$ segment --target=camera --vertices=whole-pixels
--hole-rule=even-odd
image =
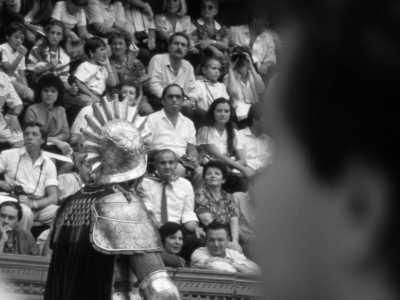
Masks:
[[[17,196],[22,195],[26,195],[26,194],[22,186],[21,185],[17,185],[15,186],[14,187],[13,194]]]
[[[238,46],[232,50],[231,59],[233,62],[237,60],[245,60],[247,59],[245,53],[249,54],[247,50],[244,47]]]

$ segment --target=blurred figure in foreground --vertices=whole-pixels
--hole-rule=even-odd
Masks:
[[[397,280],[400,269],[399,232],[399,150],[393,144],[400,132],[397,104],[400,94],[400,71],[399,6],[397,1],[372,1],[367,4],[360,1],[312,1],[302,5],[302,13],[292,14],[291,24],[297,31],[288,31],[286,37],[294,51],[281,60],[286,63],[271,86],[272,100],[265,112],[272,113],[274,134],[277,148],[274,164],[258,183],[259,221],[260,257],[263,263],[265,299],[319,299],[398,299],[400,295]],[[296,1],[286,1],[289,7],[296,8]]]

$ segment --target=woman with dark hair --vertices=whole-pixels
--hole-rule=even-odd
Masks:
[[[185,260],[179,255],[181,251],[183,244],[183,230],[181,225],[177,223],[171,222],[167,222],[162,225],[159,229],[161,240],[165,251],[160,254],[164,262],[165,266],[170,267],[176,268],[180,268],[187,267]]]
[[[136,53],[128,48],[132,44],[132,40],[130,35],[126,33],[113,33],[108,39],[108,44],[110,45],[112,54],[109,58],[111,66],[115,69],[117,75],[118,83],[130,81],[135,84],[138,85],[150,78],[142,62],[136,59]]]
[[[254,171],[250,168],[246,166],[246,162],[242,147],[239,143],[236,128],[235,130],[233,121],[235,114],[230,101],[224,98],[218,98],[211,104],[206,116],[206,124],[208,125],[200,128],[197,135],[197,144],[204,155],[211,157],[213,159],[221,161],[231,169],[239,171],[247,177],[254,175]]]
[[[239,244],[239,210],[235,202],[232,194],[225,192],[222,188],[227,176],[227,168],[222,162],[216,161],[210,161],[203,166],[203,174],[204,186],[195,192],[195,211],[202,225],[207,226],[213,222],[225,225],[230,228],[231,243],[229,247],[236,250],[241,251],[241,248]]]
[[[62,80],[54,74],[50,73],[40,77],[37,82],[35,88],[35,104],[29,106],[25,112],[24,119],[25,124],[30,122],[39,123],[47,133],[47,142],[43,149],[50,152],[66,156],[70,154],[72,150],[68,142],[70,136],[70,132],[64,107],[61,106],[65,89]],[[68,170],[72,170],[72,163],[68,163],[58,168],[60,174]],[[61,159],[61,161],[69,161],[66,159]]]

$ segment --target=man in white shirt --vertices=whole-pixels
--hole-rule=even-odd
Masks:
[[[150,92],[157,98],[161,98],[164,88],[170,84],[175,83],[179,84],[183,89],[185,94],[191,99],[194,97],[194,87],[195,79],[194,70],[191,64],[187,60],[183,59],[187,54],[190,41],[189,37],[184,33],[180,32],[176,32],[169,38],[169,53],[161,54],[153,56],[149,63],[149,68],[148,72],[150,76]],[[189,111],[194,106],[194,100],[184,100],[183,106]]]
[[[27,123],[24,129],[24,136],[25,146],[22,148],[12,149],[4,151],[0,154],[0,174],[3,174],[5,180],[0,180],[0,188],[1,192],[0,199],[0,203],[6,200],[14,200],[18,199],[23,209],[23,216],[19,226],[21,229],[30,230],[34,220],[36,220],[50,226],[58,208],[57,204],[57,185],[58,185],[56,168],[54,164],[41,150],[41,146],[46,140],[45,134],[42,130],[41,125],[37,123]]]
[[[175,169],[175,175],[185,177],[186,170],[182,163],[187,163],[194,170],[195,174],[193,179],[196,186],[200,184],[202,172],[198,162],[198,155],[196,143],[196,131],[193,122],[189,119],[180,113],[183,103],[184,91],[178,84],[169,84],[164,90],[162,96],[163,109],[148,116],[147,126],[152,134],[152,141],[151,146],[154,150],[169,149],[173,151],[177,155],[180,162]]]
[[[235,250],[228,248],[229,238],[229,232],[226,226],[216,223],[212,223],[206,227],[206,247],[201,247],[195,250],[191,257],[191,268],[204,269],[234,273],[252,273],[256,274],[260,273],[259,267],[253,262],[248,259],[242,254]]]
[[[269,165],[272,163],[273,155],[273,139],[264,132],[268,126],[266,123],[266,117],[263,113],[263,109],[261,103],[256,103],[250,107],[247,120],[246,118],[247,127],[239,131],[239,141],[243,146],[245,151],[247,166],[251,168],[258,173],[264,170]]]

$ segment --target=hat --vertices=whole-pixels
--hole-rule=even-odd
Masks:
[[[129,102],[126,100],[120,102],[116,100],[109,102],[103,97],[99,103],[93,105],[93,116],[85,115],[88,127],[82,130],[82,132],[86,139],[84,147],[87,151],[87,161],[92,167],[92,172],[95,176],[94,184],[102,184],[123,182],[140,177],[145,173],[147,165],[147,157],[145,148],[143,142],[142,132],[146,119],[137,127],[133,124],[137,115],[137,110],[132,120],[128,120],[128,114]]]

